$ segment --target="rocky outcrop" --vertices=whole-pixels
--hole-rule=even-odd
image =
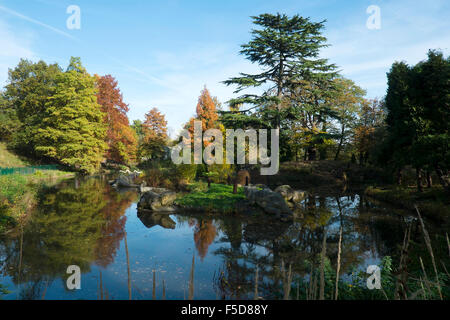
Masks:
[[[292,212],[286,203],[286,202],[280,193],[272,191],[269,189],[260,189],[256,187],[244,187],[244,193],[247,199],[251,205],[256,205],[262,209],[267,213],[275,215],[281,217],[291,216]]]
[[[278,193],[287,201],[296,203],[301,201],[306,198],[307,195],[305,191],[298,190],[294,190],[293,188],[288,185],[283,185],[278,187],[273,191]]]
[[[174,212],[176,208],[172,206],[177,196],[177,193],[161,188],[153,188],[153,190],[144,192],[141,196],[140,200],[138,204],[138,209],[143,209],[150,210],[156,212]],[[155,191],[159,191],[158,193]]]

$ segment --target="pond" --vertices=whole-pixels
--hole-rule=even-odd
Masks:
[[[334,194],[315,194],[302,202],[303,212],[294,222],[280,222],[269,217],[254,216],[250,213],[244,216],[177,213],[172,215],[137,214],[138,193],[132,190],[114,191],[105,180],[91,178],[84,181],[68,181],[57,187],[43,190],[39,194],[38,205],[25,226],[13,235],[0,240],[0,285],[7,290],[0,298],[5,299],[250,299],[257,297],[264,299],[283,299],[287,295],[292,299],[318,299],[318,273],[314,271],[320,266],[320,255],[324,249],[326,260],[325,273],[334,273],[338,262],[339,236],[342,231],[342,247],[340,255],[340,275],[349,281],[351,271],[366,270],[368,265],[380,265],[384,257],[391,257],[393,265],[397,264],[407,224],[412,223],[411,239],[417,245],[410,250],[410,269],[419,268],[417,256],[421,256],[430,276],[433,276],[430,259],[423,243],[423,237],[413,213],[403,212],[369,200],[359,193],[348,191],[338,191]],[[449,264],[444,238],[448,226],[426,220],[438,263]],[[67,267],[75,264],[81,268],[81,290],[67,290]],[[326,297],[332,297],[332,285],[326,292]]]

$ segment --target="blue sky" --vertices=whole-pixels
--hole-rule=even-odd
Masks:
[[[259,69],[239,55],[240,45],[249,41],[252,26],[250,16],[265,13],[285,13],[289,15],[298,14],[309,17],[314,21],[327,20],[325,33],[331,46],[323,50],[322,56],[339,66],[343,75],[353,80],[367,91],[369,97],[382,97],[386,90],[386,73],[394,61],[403,60],[412,64],[424,59],[429,48],[439,48],[448,56],[450,49],[450,0],[429,0],[425,1],[407,0],[390,1],[386,0],[297,0],[293,1],[237,0],[220,1],[180,0],[159,1],[129,0],[0,0],[0,85],[4,85],[7,79],[7,70],[16,65],[20,58],[27,58],[35,61],[42,59],[50,63],[57,62],[65,68],[71,56],[79,56],[90,73],[113,75],[118,81],[125,100],[130,106],[129,116],[131,120],[144,118],[144,114],[152,107],[157,107],[166,114],[172,134],[176,133],[194,112],[198,96],[205,84],[222,103],[233,97],[233,87],[227,87],[220,82],[241,72],[254,73]],[[69,5],[78,5],[81,10],[81,30],[68,30],[65,24],[69,16],[65,11]],[[371,4],[381,8],[381,30],[370,30],[365,26],[369,15],[366,11]]]

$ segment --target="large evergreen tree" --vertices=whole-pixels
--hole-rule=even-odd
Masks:
[[[450,180],[448,172],[450,164],[450,137],[449,133],[450,121],[450,57],[445,58],[442,53],[429,50],[428,59],[412,67],[404,63],[394,63],[388,75],[388,89],[386,99],[388,139],[384,149],[384,161],[390,161],[398,171],[406,165],[411,165],[416,168],[418,189],[421,190],[421,176],[422,170],[435,170],[443,186],[450,191]]]
[[[242,74],[223,82],[228,85],[238,85],[235,94],[250,88],[259,89],[262,94],[248,93],[230,101],[230,105],[250,104],[254,106],[224,114],[222,121],[226,124],[235,121],[245,124],[247,118],[247,124],[255,126],[258,122],[260,126],[282,129],[281,136],[281,148],[283,153],[283,140],[289,140],[291,122],[287,120],[304,117],[306,113],[313,122],[312,133],[320,123],[324,123],[331,110],[329,106],[324,103],[333,86],[332,81],[336,74],[334,65],[329,64],[327,60],[319,57],[320,50],[326,46],[326,39],[321,33],[324,26],[324,21],[317,23],[297,15],[290,17],[279,14],[263,14],[252,18],[255,25],[261,27],[252,31],[253,38],[249,43],[242,46],[241,52],[247,59],[261,67],[262,72],[257,74]],[[253,110],[257,111],[249,117],[244,117]],[[284,127],[288,130],[283,133]]]
[[[149,159],[155,159],[163,157],[168,141],[167,126],[167,122],[164,115],[156,108],[152,108],[145,116],[145,120],[141,128],[143,136],[143,140],[141,145],[139,149],[139,157]]]

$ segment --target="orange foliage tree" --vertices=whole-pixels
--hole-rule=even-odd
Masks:
[[[162,156],[165,152],[164,148],[167,144],[168,140],[167,127],[167,122],[164,115],[156,108],[152,108],[145,116],[145,120],[142,127],[143,135],[143,141],[139,151],[139,156],[142,158],[158,158]]]
[[[105,113],[105,122],[108,127],[106,138],[108,149],[106,156],[109,159],[121,163],[128,163],[134,160],[136,155],[137,143],[135,134],[129,124],[129,120],[127,116],[129,109],[127,104],[123,102],[123,97],[118,86],[118,82],[111,75],[101,76],[97,76],[97,86],[98,90],[97,97],[97,101],[101,106],[102,111]]]
[[[199,255],[202,261],[207,254],[209,246],[213,243],[217,233],[216,227],[213,225],[212,221],[198,221],[194,231],[194,241]]]

